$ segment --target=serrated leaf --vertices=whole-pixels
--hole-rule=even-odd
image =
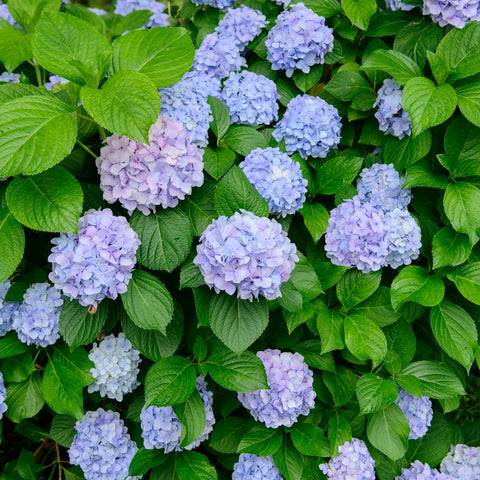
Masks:
[[[366,30],[368,27],[371,18],[377,9],[377,5],[375,0],[341,0],[341,5],[346,15],[353,24],[362,30]]]
[[[364,374],[358,379],[356,387],[356,395],[358,399],[361,413],[367,414],[376,412],[382,410],[394,402],[398,394],[398,388],[394,379],[390,377],[385,378],[375,374]]]
[[[294,447],[289,439],[285,438],[280,449],[273,455],[273,459],[276,465],[281,472],[285,480],[297,480],[304,477],[302,477],[304,465],[304,460],[302,456]]]
[[[283,439],[281,431],[267,427],[263,425],[256,425],[245,433],[238,447],[238,453],[248,453],[263,456],[269,456],[274,454],[278,451],[282,444]]]
[[[228,416],[228,418],[218,421],[215,426],[210,438],[209,446],[220,453],[232,454],[236,453],[246,427],[245,419],[244,418]]]
[[[210,463],[207,457],[197,452],[191,451],[182,451],[177,457],[175,466],[176,470],[175,470],[179,480],[217,480],[218,477],[215,468]]]
[[[203,159],[205,171],[216,180],[218,180],[231,168],[234,163],[236,155],[233,151],[225,147],[220,147],[215,150],[213,150],[207,146],[204,150],[204,154]]]
[[[453,281],[460,292],[465,298],[476,305],[480,305],[480,262],[473,262],[456,269],[447,275],[449,280]]]
[[[295,423],[291,432],[291,438],[294,445],[298,451],[304,455],[307,455],[317,457],[330,457],[330,445],[322,429],[313,424],[303,423]]]
[[[317,329],[320,336],[322,346],[321,353],[323,354],[330,351],[343,349],[345,345],[344,340],[344,317],[337,311],[329,308],[323,303],[318,303],[317,307],[318,313],[316,321]]]
[[[224,138],[225,143],[234,151],[242,155],[248,155],[254,148],[267,148],[267,144],[264,136],[252,127],[246,126],[240,126],[234,125],[229,128]]]
[[[50,430],[50,438],[62,446],[68,448],[71,446],[74,437],[77,433],[75,429],[76,419],[73,417],[66,415],[57,415],[53,418]]]
[[[217,183],[212,180],[207,179],[202,187],[196,188],[194,189],[192,194],[187,196],[182,204],[182,208],[189,217],[193,226],[195,236],[201,236],[203,232],[213,220],[218,217],[217,213],[214,206],[214,200],[215,190]]]
[[[445,226],[434,235],[432,243],[432,248],[433,268],[435,269],[447,266],[456,266],[465,262],[469,256],[472,250],[472,246],[468,236],[454,231],[451,227]]]
[[[304,204],[304,205],[300,212],[303,217],[305,224],[315,243],[317,243],[321,237],[325,232],[328,226],[329,214],[325,207],[317,202],[312,204]]]
[[[10,332],[2,338],[0,338],[0,359],[11,357],[24,353],[28,351],[28,346],[19,340],[15,332]]]
[[[15,383],[10,383],[7,387],[7,396],[5,400],[7,407],[6,416],[15,423],[18,423],[24,419],[33,417],[40,411],[44,404],[41,388],[41,378],[39,372],[33,372],[29,378],[21,382]]]
[[[353,371],[339,364],[334,372],[323,371],[322,380],[330,392],[334,401],[335,406],[339,407],[345,405],[353,396],[355,392],[356,382],[356,377]]]
[[[344,70],[336,73],[326,85],[324,89],[334,97],[342,101],[350,101],[360,95],[368,93],[372,91],[372,87],[366,79],[360,74],[353,71]]]
[[[430,150],[432,141],[431,131],[427,130],[415,137],[407,136],[400,140],[392,135],[388,136],[383,153],[385,163],[393,163],[396,169],[400,171],[414,164],[418,161],[426,156]]]
[[[396,322],[400,317],[400,315],[394,311],[391,305],[390,294],[390,289],[381,285],[372,296],[355,307],[351,312],[367,318],[375,322],[381,328]]]
[[[356,269],[352,270],[347,270],[336,286],[336,293],[341,304],[348,310],[349,310],[369,297],[376,291],[380,284],[381,278],[381,271],[373,272],[365,274]]]
[[[198,438],[203,432],[205,428],[206,418],[205,406],[201,397],[198,391],[194,389],[191,395],[182,403],[175,405],[173,409],[182,425],[182,433],[180,447],[184,447],[188,446]]]
[[[352,431],[351,426],[348,420],[342,415],[336,412],[330,419],[328,423],[328,438],[330,442],[331,448],[331,456],[335,456],[338,455],[338,447],[342,445],[347,441],[351,442],[352,438]]]
[[[479,91],[480,85],[480,78],[478,76],[463,80],[455,84],[455,89],[457,96],[459,108],[463,115],[472,123],[477,126],[480,126],[480,95]]]
[[[207,102],[210,106],[212,113],[213,119],[210,123],[210,127],[217,138],[219,140],[223,138],[228,130],[230,125],[230,115],[228,110],[224,103],[216,97],[209,96]]]
[[[32,32],[43,12],[57,11],[60,9],[61,1],[59,0],[10,0],[8,4],[8,8],[15,20],[28,32]]]
[[[136,453],[134,457],[133,457],[129,466],[129,472],[128,472],[130,476],[141,476],[146,474],[150,469],[158,466],[164,463],[168,458],[165,454],[157,449],[146,449],[142,447]]]
[[[25,245],[25,234],[22,226],[14,217],[7,207],[0,208],[0,257],[2,260],[0,263],[0,281],[6,280],[15,270],[21,261],[23,256]]]
[[[341,154],[329,160],[321,166],[317,173],[315,180],[315,193],[326,194],[335,194],[339,187],[345,183],[349,183],[353,181],[361,170],[363,162],[363,157],[356,156],[355,152]]]
[[[390,373],[395,374],[410,363],[414,356],[416,351],[416,340],[415,335],[411,326],[406,320],[400,319],[395,323],[387,327],[383,330],[387,341],[387,347],[388,349],[385,364],[387,369]]]
[[[431,165],[426,161],[422,160],[416,164],[408,167],[406,171],[404,184],[404,188],[411,187],[418,187],[420,186],[441,189],[445,189],[448,185],[448,179],[444,175],[435,173],[432,169]]]
[[[5,68],[9,71],[13,71],[22,63],[32,57],[31,44],[31,36],[16,27],[9,25],[2,28],[0,24],[0,62],[4,64]]]

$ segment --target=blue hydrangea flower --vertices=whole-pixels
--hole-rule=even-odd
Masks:
[[[15,311],[22,305],[18,302],[4,302],[7,293],[11,285],[10,280],[6,280],[0,283],[0,337],[4,336],[8,332],[13,329],[13,316]]]
[[[266,18],[260,11],[252,9],[244,5],[237,8],[229,8],[226,14],[220,21],[215,31],[222,35],[229,37],[234,41],[241,51],[253,40],[259,35],[267,23]]]
[[[249,410],[255,420],[262,422],[269,428],[277,428],[281,426],[291,427],[298,419],[299,415],[307,415],[314,406],[316,394],[313,388],[313,374],[304,361],[303,356],[298,353],[282,352],[277,349],[268,349],[264,351],[257,352],[257,356],[261,359],[265,367],[269,389],[263,389],[248,393],[238,393],[238,398],[242,405]]]
[[[95,380],[92,384],[88,386],[88,392],[94,392],[99,391],[101,396],[122,401],[123,395],[132,392],[139,384],[137,377],[139,370],[138,366],[141,361],[139,353],[132,345],[122,332],[116,338],[113,334],[105,337],[98,345],[94,343],[89,355],[89,359],[94,363],[94,367],[90,370]]]
[[[241,55],[239,48],[233,39],[225,35],[220,35],[217,33],[211,33],[205,37],[201,45],[196,51],[194,60],[192,70],[199,73],[203,73],[216,78],[221,79],[225,78],[231,71],[237,71],[246,65],[246,61]]]
[[[461,444],[452,445],[450,450],[446,457],[442,460],[440,469],[443,474],[449,475],[456,479],[467,480],[478,480],[480,477],[480,447],[471,447]]]
[[[225,10],[230,7],[231,7],[235,4],[235,0],[192,0],[192,4],[193,3],[198,6],[203,5],[207,5],[221,10]]]
[[[203,184],[203,151],[191,142],[182,124],[167,117],[160,116],[156,123],[151,126],[149,133],[150,146],[124,136],[112,135],[106,139],[106,146],[102,147],[96,163],[100,177],[100,185],[105,200],[111,204],[118,200],[130,214],[136,209],[147,215],[160,205],[164,208],[174,207],[183,199],[192,192],[192,188]]]
[[[18,27],[20,27],[11,14],[9,10],[7,5],[1,2],[1,0],[0,1],[0,18],[4,19],[5,20],[13,26]]]
[[[296,3],[290,9],[283,12],[278,16],[275,26],[269,31],[265,44],[268,52],[267,60],[271,62],[273,70],[285,70],[287,76],[291,77],[297,68],[308,74],[311,66],[318,64],[323,64],[325,54],[333,50],[333,30],[325,25],[325,18],[318,15],[301,3]]]
[[[336,149],[340,141],[341,119],[336,108],[320,98],[307,95],[298,95],[291,100],[282,119],[277,123],[272,136],[278,141],[285,140],[286,150],[289,155],[298,152],[304,159],[310,156],[317,158],[325,158],[330,150]]]
[[[232,72],[225,81],[222,93],[220,98],[228,108],[232,123],[252,126],[265,124],[269,124],[278,119],[278,105],[277,100],[281,97],[277,92],[275,83],[266,77],[255,73],[244,70],[240,73]]]
[[[145,28],[150,28],[159,26],[162,27],[169,26],[169,19],[168,14],[163,13],[165,5],[154,0],[117,0],[115,8],[115,13],[121,15],[125,15],[138,10],[150,10],[153,14],[145,25]]]
[[[262,457],[252,454],[241,453],[239,457],[238,461],[234,466],[232,476],[232,480],[283,480],[280,470],[276,466],[271,456],[266,457]]]
[[[48,82],[45,83],[45,88],[50,91],[54,90],[55,86],[58,85],[62,85],[70,82],[66,79],[57,75],[50,75],[49,78]]]
[[[292,160],[289,156],[278,149],[279,148],[268,148],[264,149],[258,148],[251,151],[239,165],[242,169],[248,179],[255,187],[260,194],[267,202],[271,213],[277,215],[284,217],[290,214],[294,214],[297,210],[301,209],[306,198],[305,195],[307,191],[307,181],[303,177],[300,165]]]
[[[19,339],[28,345],[33,344],[43,347],[54,344],[59,337],[59,327],[58,323],[63,304],[63,300],[59,291],[47,283],[37,283],[30,286],[24,294],[23,301],[18,309],[13,313],[13,328],[16,332]]]
[[[196,383],[196,388],[200,395],[205,406],[206,420],[206,424],[203,432],[197,439],[186,447],[180,448],[182,426],[180,421],[174,412],[172,407],[161,407],[151,406],[147,408],[143,407],[140,415],[142,432],[142,436],[144,440],[144,445],[146,449],[164,449],[164,453],[168,453],[175,450],[179,451],[183,449],[190,450],[199,446],[201,442],[207,439],[215,424],[215,420],[213,412],[213,394],[207,390],[207,384],[203,376],[198,376]]]
[[[331,458],[329,462],[320,465],[319,467],[322,472],[327,475],[329,480],[344,480],[348,479],[355,480],[375,480],[375,462],[371,456],[365,444],[362,440],[353,437],[351,442],[346,442],[338,448],[339,454]]]
[[[1,420],[8,407],[7,406],[5,402],[7,394],[2,372],[0,372],[0,420]]]
[[[393,11],[401,10],[405,11],[409,11],[415,8],[417,6],[403,3],[401,0],[387,0],[385,1],[386,5],[386,9]]]
[[[428,464],[422,464],[418,459],[408,468],[403,468],[400,476],[395,477],[395,480],[456,480],[451,476],[440,472],[436,469],[432,469]]]
[[[49,275],[49,279],[69,298],[77,299],[82,306],[95,306],[105,298],[117,299],[118,294],[126,292],[136,261],[135,254],[140,244],[137,233],[130,227],[125,217],[115,217],[110,209],[96,211],[92,209],[88,211],[80,218],[78,234],[63,233],[58,237],[52,240],[53,247],[48,260],[52,265],[52,271]]]
[[[261,295],[270,300],[281,296],[280,289],[282,283],[288,280],[298,258],[296,254],[296,246],[291,242],[279,223],[275,220],[257,216],[242,209],[242,213],[237,212],[229,218],[222,216],[212,222],[202,234],[194,262],[199,268],[207,285],[218,293],[223,291],[232,296],[236,290],[238,298],[251,300]]]
[[[402,94],[403,88],[392,79],[386,79],[378,92],[374,107],[378,107],[378,111],[374,115],[379,122],[379,129],[386,134],[390,134],[400,139],[404,138],[405,135],[411,136],[411,120],[409,114],[402,107]]]
[[[432,401],[426,396],[417,397],[409,393],[403,389],[399,387],[399,393],[395,403],[404,413],[408,421],[410,428],[410,432],[409,439],[417,439],[423,437],[427,432],[432,420],[433,416]]]
[[[0,74],[0,83],[4,82],[5,83],[20,83],[20,74],[4,72]]]
[[[106,10],[97,8],[89,7],[88,6],[88,10],[95,14],[99,16],[103,16],[107,14],[108,12]]]
[[[479,0],[424,0],[423,11],[423,15],[430,15],[433,21],[437,23],[441,26],[451,25],[457,28],[463,28],[467,23],[475,21],[480,21],[480,4]]]
[[[403,189],[404,181],[404,177],[401,177],[392,164],[381,164],[375,163],[371,167],[363,169],[357,182],[357,189],[359,198],[363,202],[368,202],[372,205],[381,209],[386,212],[394,210],[396,208],[406,208],[412,199],[410,188]]]
[[[138,449],[137,445],[132,441],[123,421],[118,413],[101,409],[86,412],[81,422],[77,421],[75,427],[77,432],[69,449],[69,456],[71,464],[80,466],[87,480],[124,480],[126,476],[129,480],[140,479],[141,477],[127,477],[130,464]]]

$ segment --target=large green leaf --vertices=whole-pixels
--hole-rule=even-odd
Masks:
[[[244,418],[229,416],[226,418],[216,422],[215,426],[210,438],[209,446],[218,452],[223,453],[232,454],[236,453],[245,429],[247,425]]]
[[[330,392],[332,396],[335,406],[339,407],[344,405],[352,398],[355,393],[356,383],[356,376],[354,372],[342,365],[338,365],[334,372],[324,371],[322,375],[323,382]]]
[[[446,226],[439,230],[434,236],[432,242],[433,269],[449,266],[456,266],[465,262],[470,255],[472,249],[472,245],[467,235],[456,232],[450,227]]]
[[[327,84],[325,88],[327,92],[331,94],[334,97],[342,101],[350,101],[359,95],[369,93],[372,91],[372,87],[365,78],[365,77],[358,73],[353,71],[344,70],[337,72]]]
[[[400,317],[400,315],[394,311],[391,305],[390,293],[390,289],[384,286],[381,286],[376,290],[374,294],[358,305],[351,312],[367,318],[375,322],[381,328],[396,322]]]
[[[182,204],[182,208],[189,217],[193,226],[195,236],[200,236],[212,221],[214,219],[218,217],[214,204],[214,197],[217,183],[212,180],[207,179],[202,187],[194,189],[192,194],[187,196]]]
[[[357,382],[356,391],[361,413],[373,413],[382,410],[394,402],[398,394],[398,388],[394,379],[390,377],[386,378],[372,373],[362,375]]]
[[[246,126],[241,126],[233,125],[228,130],[224,138],[225,143],[234,151],[242,155],[247,155],[255,148],[267,148],[267,143],[263,135],[252,127]]]
[[[391,325],[390,325],[383,330],[387,340],[387,354],[385,362],[386,368],[390,373],[395,374],[401,370],[410,363],[414,356],[416,351],[416,338],[412,327],[405,319],[401,319]]]
[[[235,160],[236,155],[233,151],[226,147],[220,147],[215,150],[213,150],[207,146],[204,150],[203,162],[205,171],[216,180],[219,180],[232,166]]]
[[[297,480],[304,477],[302,477],[304,465],[304,460],[301,454],[296,449],[288,438],[285,438],[281,448],[273,455],[273,459],[276,465],[281,472],[285,480]]]
[[[21,225],[14,217],[7,207],[0,208],[0,257],[2,260],[0,263],[0,282],[2,282],[8,278],[13,273],[21,261],[23,256],[25,245],[25,236],[23,228]]]
[[[14,70],[22,63],[26,60],[32,58],[31,43],[31,35],[27,34],[18,28],[8,25],[0,29],[0,62],[4,64],[5,68],[10,71]]]
[[[414,164],[418,161],[426,156],[430,150],[432,141],[431,131],[427,130],[415,137],[407,135],[401,140],[391,135],[388,136],[383,153],[385,163],[393,163],[396,169],[400,171]]]
[[[329,309],[322,301],[317,304],[317,309],[318,313],[316,321],[317,329],[319,333],[322,347],[320,352],[323,354],[335,350],[343,349],[345,345],[344,340],[344,317],[337,311],[333,309]]]
[[[307,229],[311,235],[315,243],[317,243],[325,232],[328,226],[329,214],[325,207],[319,203],[314,203],[310,204],[306,203],[300,211],[300,212],[303,217],[305,225]]]
[[[470,79],[466,79],[456,83],[455,88],[458,100],[458,105],[463,115],[476,126],[480,126],[480,80],[479,75]]]
[[[175,466],[176,468],[175,472],[179,480],[217,480],[218,477],[215,468],[210,463],[207,457],[197,452],[184,450],[177,457]]]
[[[28,32],[32,32],[43,12],[59,11],[61,4],[61,0],[9,0],[8,4],[8,8],[15,20]]]
[[[197,439],[204,432],[206,421],[206,415],[205,406],[201,397],[198,391],[194,389],[191,395],[183,403],[175,405],[173,408],[175,413],[182,424],[182,431],[180,447],[184,447],[189,445]]]
[[[42,381],[39,372],[33,372],[29,378],[21,382],[15,383],[10,383],[7,387],[7,395],[5,401],[7,407],[6,416],[15,423],[19,423],[24,419],[33,417],[40,411],[44,404],[44,400],[42,394],[41,383]]]
[[[473,262],[458,268],[449,273],[448,276],[449,280],[453,281],[460,292],[465,298],[476,305],[480,305],[480,262]]]
[[[291,438],[294,445],[299,452],[305,455],[317,457],[330,457],[330,445],[322,429],[316,425],[307,423],[295,423],[291,432]]]
[[[347,270],[336,286],[336,290],[339,301],[347,310],[349,310],[369,297],[376,291],[379,286],[381,279],[381,271],[373,272],[365,274],[355,269]]]
[[[377,9],[377,5],[375,0],[341,0],[341,5],[346,15],[353,24],[362,30],[366,30],[368,27],[371,18]]]
[[[269,456],[274,454],[278,451],[282,444],[282,433],[277,429],[268,428],[264,425],[256,425],[245,433],[238,447],[238,453],[248,453],[263,456]]]

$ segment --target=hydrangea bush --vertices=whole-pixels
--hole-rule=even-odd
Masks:
[[[480,389],[478,329],[480,314],[480,2],[471,0],[115,0],[0,0],[0,479],[5,480],[369,480],[480,480]]]

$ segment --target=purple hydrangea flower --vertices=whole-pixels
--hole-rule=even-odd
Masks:
[[[403,468],[400,476],[395,477],[395,480],[456,480],[452,476],[442,473],[435,469],[433,469],[427,464],[422,464],[418,459],[408,468]]]
[[[238,462],[234,465],[232,477],[232,480],[283,480],[280,470],[276,466],[271,456],[262,457],[252,454],[241,453],[239,457]]]
[[[18,302],[4,302],[7,293],[11,285],[10,280],[6,280],[0,283],[0,337],[4,336],[8,332],[13,329],[13,316],[15,311],[22,305]]]
[[[130,214],[136,209],[147,215],[159,205],[163,208],[174,207],[183,199],[192,192],[192,188],[203,184],[203,151],[191,142],[182,124],[167,117],[161,116],[149,131],[150,146],[124,136],[112,135],[106,139],[106,145],[100,149],[101,156],[97,158],[96,163],[100,177],[100,185],[105,200],[111,204],[118,200]]]
[[[59,291],[47,283],[35,283],[28,288],[23,297],[23,301],[18,309],[13,313],[13,328],[16,332],[19,339],[28,345],[33,344],[43,347],[54,344],[59,337],[59,327],[58,323],[63,304],[63,300]]]
[[[8,407],[7,406],[5,402],[7,394],[2,372],[0,372],[0,420],[1,420]]]
[[[341,119],[336,108],[320,98],[307,95],[298,95],[291,100],[282,119],[277,123],[272,136],[278,141],[285,140],[286,150],[289,155],[298,152],[304,159],[310,156],[317,158],[324,158],[330,150],[336,149],[340,141]]]
[[[234,41],[240,50],[244,49],[248,44],[258,36],[267,23],[266,18],[260,11],[252,9],[244,5],[237,8],[229,8],[226,14],[220,21],[215,31],[222,35],[229,37]]]
[[[404,138],[405,135],[411,136],[411,120],[409,114],[402,107],[402,94],[403,88],[392,79],[387,79],[383,81],[383,86],[379,89],[376,102],[374,103],[374,107],[378,107],[378,111],[374,115],[379,122],[379,129],[386,134],[390,134],[400,139]]]
[[[311,66],[318,64],[323,64],[325,54],[333,50],[333,30],[325,25],[325,18],[318,15],[301,3],[293,4],[290,10],[283,11],[278,17],[276,24],[269,32],[265,43],[268,53],[267,58],[272,64],[272,70],[285,70],[287,76],[291,77],[297,68],[308,74]]]
[[[4,72],[0,74],[0,83],[4,82],[5,83],[20,83],[20,74]]]
[[[443,474],[449,475],[456,479],[467,480],[478,480],[480,477],[480,447],[471,447],[461,444],[452,445],[450,451],[441,463],[440,469]]]
[[[240,73],[232,72],[225,81],[222,93],[220,98],[228,108],[232,123],[252,126],[265,124],[269,124],[278,119],[278,105],[277,100],[281,97],[277,92],[275,83],[266,77],[255,73],[244,70]]]
[[[206,35],[201,45],[196,51],[194,60],[192,70],[199,73],[203,73],[216,78],[221,79],[225,78],[231,71],[237,71],[246,65],[246,61],[241,55],[239,48],[233,39],[228,36],[215,33]]]
[[[89,354],[89,358],[94,364],[94,368],[90,369],[95,381],[88,386],[88,392],[94,392],[99,391],[101,396],[122,401],[123,395],[132,392],[139,384],[137,377],[139,370],[138,366],[141,361],[139,353],[132,345],[122,332],[116,338],[113,334],[105,337],[98,345],[94,344]]]
[[[57,75],[50,75],[49,78],[48,82],[45,83],[45,88],[50,91],[54,90],[55,86],[64,84],[69,83],[69,80],[64,78]]]
[[[126,292],[136,261],[135,254],[140,244],[137,233],[130,227],[125,217],[115,217],[110,209],[88,211],[80,218],[78,235],[64,233],[51,241],[54,246],[48,259],[52,265],[52,271],[49,275],[49,279],[69,298],[77,299],[82,306],[95,306],[105,298],[117,299],[118,294]]]
[[[115,8],[115,13],[121,15],[125,15],[138,10],[150,10],[153,14],[143,28],[150,28],[159,26],[162,27],[169,26],[169,19],[168,14],[163,13],[165,5],[154,0],[117,0]]]
[[[313,374],[304,361],[303,356],[298,353],[282,352],[277,349],[268,349],[264,351],[257,352],[257,356],[261,359],[265,367],[269,389],[263,389],[248,393],[238,393],[238,397],[243,406],[249,410],[255,420],[262,422],[269,428],[277,428],[281,426],[291,427],[298,419],[299,415],[307,415],[314,406],[316,394],[313,388]]]
[[[124,480],[128,473],[130,463],[138,450],[137,445],[132,441],[123,421],[118,413],[101,409],[90,411],[85,414],[81,422],[76,422],[75,428],[77,432],[69,449],[69,456],[71,464],[80,466],[87,480]],[[139,479],[142,477],[128,477],[129,480]]]
[[[475,21],[480,21],[480,4],[479,0],[424,0],[423,13],[425,15],[430,15],[433,21],[437,23],[441,26],[451,25],[458,28],[463,28],[467,23]]]
[[[215,420],[213,412],[213,394],[207,390],[207,384],[203,376],[198,376],[196,383],[196,388],[200,395],[205,406],[206,420],[206,424],[203,432],[197,439],[186,447],[180,448],[182,426],[180,421],[174,412],[172,407],[161,407],[151,406],[145,409],[144,406],[140,415],[142,432],[142,436],[144,440],[144,445],[146,449],[164,449],[164,453],[168,453],[175,450],[179,451],[183,449],[190,450],[199,446],[201,442],[207,439],[215,424]]]
[[[338,448],[339,454],[331,458],[329,462],[320,465],[319,467],[322,472],[327,475],[329,480],[375,480],[375,462],[371,456],[365,444],[362,440],[353,437],[351,442],[346,442]]]
[[[222,216],[212,222],[202,234],[194,262],[199,268],[207,285],[218,293],[223,291],[232,296],[237,290],[237,297],[250,300],[261,295],[270,300],[281,296],[280,289],[281,284],[288,280],[298,258],[296,254],[296,246],[291,242],[279,223],[275,220],[257,216],[242,209],[242,213],[237,212],[229,218]]]
[[[293,214],[302,207],[305,200],[305,195],[307,191],[307,181],[303,177],[300,165],[292,160],[289,156],[278,149],[279,148],[268,148],[264,149],[258,148],[251,151],[239,165],[242,169],[249,181],[253,184],[260,194],[267,201],[271,214],[278,215],[284,217],[289,214]]]
[[[7,5],[1,2],[1,0],[0,1],[0,18],[4,19],[5,20],[13,26],[18,27],[20,27],[11,14],[9,10]]]
[[[398,10],[409,11],[415,8],[417,6],[403,3],[401,0],[387,0],[385,1],[387,10],[396,11]]]
[[[231,7],[235,4],[235,0],[192,0],[192,4],[193,3],[198,6],[203,5],[207,5],[221,10],[225,10],[230,7]]]
[[[409,393],[403,389],[399,387],[399,393],[395,403],[400,408],[407,418],[410,428],[410,432],[409,439],[417,439],[423,437],[427,432],[432,420],[433,416],[432,401],[426,396],[417,397]]]

